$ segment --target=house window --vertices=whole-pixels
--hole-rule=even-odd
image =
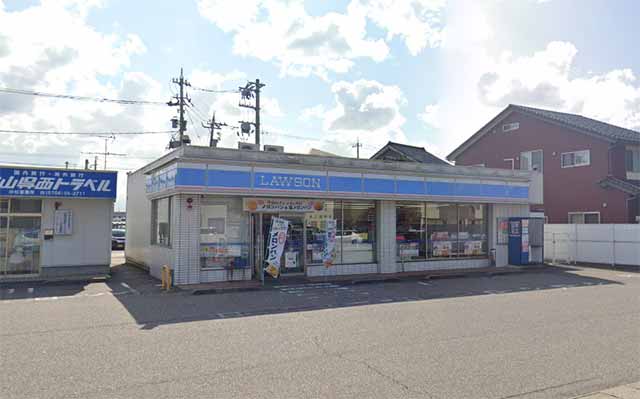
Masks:
[[[561,167],[564,168],[582,166],[586,166],[590,165],[590,150],[581,150],[583,151],[578,151],[563,153],[561,155]]]
[[[502,129],[503,132],[507,132],[517,130],[519,129],[519,123],[517,122],[513,123],[503,124]]]
[[[635,147],[627,146],[625,152],[625,163],[627,172],[636,173],[640,173],[640,147]]]
[[[568,220],[570,224],[600,224],[600,212],[568,212]]]
[[[521,152],[520,157],[520,170],[532,170],[536,171],[543,172],[543,150],[536,150],[534,151]]]
[[[170,236],[171,230],[171,197],[159,199],[152,201],[152,228],[151,243],[157,245],[170,246],[171,244]]]
[[[515,162],[513,158],[506,158],[508,159],[504,159],[504,161],[506,165],[507,168],[512,170],[515,169]]]

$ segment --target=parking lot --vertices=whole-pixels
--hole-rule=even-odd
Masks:
[[[6,398],[235,397],[312,397],[553,398],[569,397],[640,379],[640,273],[587,268],[558,268],[550,271],[510,275],[428,280],[420,279],[355,285],[329,282],[275,285],[259,291],[194,296],[185,291],[161,292],[159,282],[134,267],[116,265],[111,279],[103,282],[38,286],[20,285],[0,287],[0,331],[3,355],[0,388]]]

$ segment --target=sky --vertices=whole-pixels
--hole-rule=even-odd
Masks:
[[[238,107],[239,95],[233,91],[258,77],[265,85],[262,94],[262,144],[283,145],[288,152],[307,153],[312,147],[345,156],[356,156],[355,141],[362,141],[361,157],[369,157],[390,140],[422,147],[443,158],[510,103],[581,114],[640,131],[640,53],[638,49],[640,2],[633,0],[359,0],[337,1],[255,0],[136,0],[0,0],[0,87],[83,96],[168,102],[178,89],[171,81],[182,69],[193,87],[188,90],[193,105],[187,109],[188,132],[194,145],[208,145],[208,131],[200,125],[216,112],[216,120],[230,125],[221,131],[220,146],[237,148],[237,141],[254,141],[253,136],[237,136],[238,120],[253,120],[252,110]],[[92,153],[104,151],[105,139],[97,136],[101,132],[168,131],[177,108],[160,105],[125,105],[0,93],[0,130],[87,132],[97,134],[84,136],[1,133],[0,163],[30,164],[83,167],[85,159],[95,160]],[[126,172],[135,170],[167,152],[170,133],[108,138],[108,151],[127,155],[109,156],[107,168],[120,171],[116,210],[125,210]],[[205,92],[194,88],[229,91],[225,93]],[[100,154],[97,165],[102,169],[104,160]]]

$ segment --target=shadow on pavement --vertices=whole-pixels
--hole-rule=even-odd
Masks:
[[[553,289],[564,289],[600,285],[623,284],[617,281],[577,274],[578,268],[552,267],[543,272],[529,272],[490,276],[473,276],[461,278],[413,279],[357,285],[340,282],[328,282],[296,284],[289,284],[284,279],[281,284],[254,291],[203,295],[192,295],[178,289],[168,293],[160,291],[159,282],[141,270],[127,265],[113,267],[113,278],[107,283],[115,289],[124,280],[137,294],[116,296],[118,300],[143,329],[151,329],[161,325],[207,320],[213,320],[349,307],[379,304],[486,295],[493,295]]]

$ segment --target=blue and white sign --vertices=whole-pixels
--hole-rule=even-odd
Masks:
[[[60,197],[83,198],[116,198],[117,178],[117,172],[103,172],[83,170],[81,171],[52,169],[0,167],[0,196],[35,197]]]
[[[425,197],[446,199],[453,198],[468,199],[505,200],[527,202],[529,195],[528,184],[517,184],[501,181],[477,183],[471,180],[460,181],[455,179],[447,180],[440,178],[436,179],[420,176],[407,176],[387,174],[383,175],[298,170],[294,169],[266,169],[240,166],[229,166],[229,170],[219,165],[206,168],[183,167],[179,165],[157,171],[147,178],[147,193],[152,194],[163,191],[177,189],[199,190],[213,192],[238,192],[253,195],[259,193],[302,193],[317,196],[321,194],[356,194],[364,197],[409,198],[421,198]]]
[[[255,172],[254,188],[259,189],[279,190],[298,191],[325,191],[327,184],[326,185],[327,180],[326,175],[309,175],[281,173]]]

